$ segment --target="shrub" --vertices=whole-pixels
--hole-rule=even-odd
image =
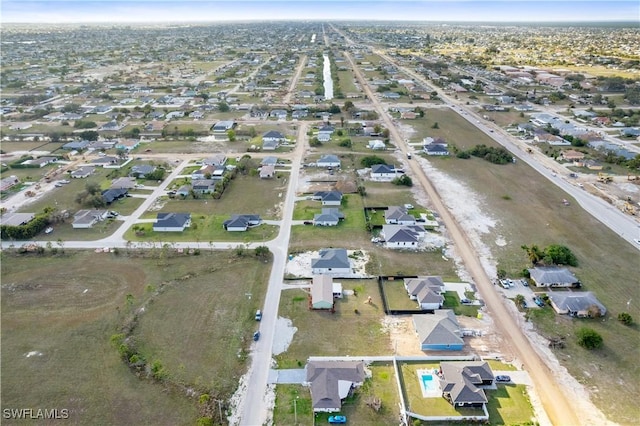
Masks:
[[[626,312],[621,312],[623,313],[618,314],[617,318],[618,320],[619,321],[625,325],[631,325],[633,322],[633,320],[630,314]]]
[[[590,328],[586,327],[582,327],[576,331],[577,343],[581,346],[585,348],[590,350],[600,348],[603,346],[603,339],[601,335],[596,331]]]

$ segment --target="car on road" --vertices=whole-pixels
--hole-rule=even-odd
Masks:
[[[504,383],[506,382],[510,382],[511,380],[510,376],[506,375],[499,375],[495,377],[495,381],[498,382]]]
[[[328,421],[329,424],[345,424],[347,421],[346,416],[339,415],[335,415],[333,416],[329,416]]]
[[[258,341],[260,337],[260,333],[259,331],[255,331],[253,335],[253,339],[254,341]]]
[[[262,317],[262,313],[261,310],[257,310],[255,314],[255,320],[257,321],[261,321]]]

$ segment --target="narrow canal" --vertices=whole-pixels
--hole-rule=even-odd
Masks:
[[[331,67],[330,60],[327,54],[322,55],[324,59],[323,66],[324,93],[324,98],[328,100],[333,98],[333,82],[331,72]]]

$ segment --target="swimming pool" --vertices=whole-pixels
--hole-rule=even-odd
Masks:
[[[431,370],[418,370],[417,373],[423,395],[424,397],[433,396],[439,396],[440,392],[440,387],[438,379],[432,372]]]

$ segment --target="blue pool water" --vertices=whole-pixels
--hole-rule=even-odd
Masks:
[[[438,385],[434,379],[432,374],[422,374],[421,379],[422,386],[425,391],[436,391],[438,387]]]

